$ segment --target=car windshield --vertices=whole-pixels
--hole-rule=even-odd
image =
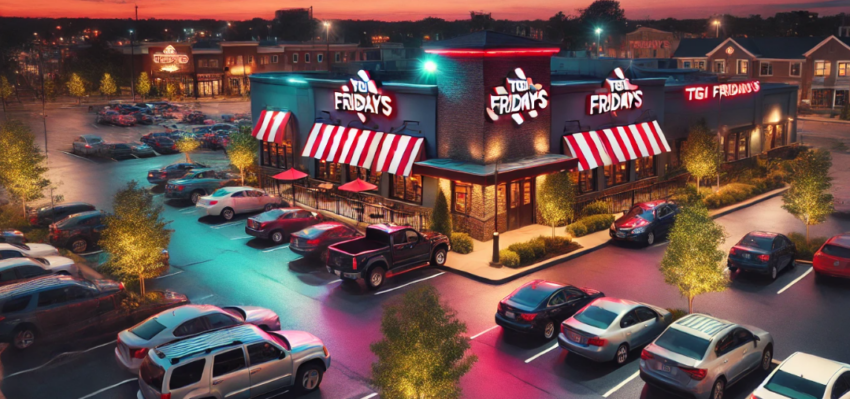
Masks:
[[[605,309],[595,306],[590,306],[583,311],[575,316],[575,319],[585,324],[601,329],[607,329],[613,321],[618,315],[615,313]]]
[[[95,137],[90,137],[92,138],[88,138],[88,142],[94,144],[101,143],[103,140],[101,138]]]
[[[141,366],[139,374],[141,378],[145,383],[158,392],[161,392],[163,383],[163,378],[165,373],[164,369],[157,364],[155,362],[150,356],[147,355]]]
[[[736,245],[740,246],[764,250],[771,250],[774,237],[758,234],[748,234]]]
[[[837,257],[844,258],[850,258],[850,248],[847,248],[839,246],[826,244],[821,251],[825,254]]]
[[[115,144],[114,147],[116,149],[129,149],[129,146],[125,144]]]
[[[224,197],[235,192],[233,192],[226,190],[217,190],[210,196],[215,197]]]
[[[517,290],[510,298],[511,300],[515,302],[533,309],[537,307],[551,295],[553,291],[550,289],[545,289],[535,288],[531,285],[527,285]]]
[[[653,221],[653,213],[651,209],[645,209],[639,206],[635,206],[623,217],[626,219],[632,219],[638,217],[645,220],[649,221]]]
[[[74,226],[81,220],[79,214],[75,214],[64,218],[57,222],[56,223],[56,227],[61,229],[62,228]]]
[[[659,337],[655,342],[655,344],[665,349],[696,360],[701,360],[704,356],[709,345],[710,341],[694,336],[674,328],[670,328]]]
[[[764,386],[765,389],[791,399],[818,399],[823,398],[826,388],[824,385],[786,372],[782,370],[778,370]]]
[[[129,332],[145,340],[150,340],[167,327],[158,322],[156,318],[152,318],[130,329]]]

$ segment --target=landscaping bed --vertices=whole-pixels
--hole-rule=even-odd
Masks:
[[[516,268],[527,266],[569,253],[582,247],[567,237],[559,236],[554,237],[548,236],[540,236],[526,242],[517,243],[513,244],[499,252],[500,263],[507,267]]]

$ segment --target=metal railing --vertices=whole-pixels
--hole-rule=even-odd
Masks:
[[[413,211],[394,209],[392,203],[385,203],[380,201],[380,197],[364,195],[359,198],[349,197],[337,194],[332,191],[295,185],[294,189],[296,202],[315,209],[331,212],[337,215],[368,224],[389,223],[411,226],[417,230],[426,230],[429,226],[430,215],[427,210]],[[291,186],[280,187],[284,198],[291,198]]]
[[[686,185],[688,174],[684,174],[666,181],[639,187],[631,188],[620,192],[578,200],[575,206],[575,214],[580,215],[585,207],[591,203],[598,201],[606,202],[610,213],[616,213],[628,211],[634,204],[661,199],[665,199],[669,198],[680,188]]]

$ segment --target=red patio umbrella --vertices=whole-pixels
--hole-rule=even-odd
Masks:
[[[297,170],[293,168],[287,170],[273,176],[274,179],[291,182],[292,193],[293,207],[295,202],[294,191],[294,181],[302,179],[307,177],[307,174]]]
[[[349,182],[338,187],[339,190],[352,192],[359,193],[365,191],[377,190],[375,189],[379,188],[375,185],[364,181],[358,178],[356,180]]]

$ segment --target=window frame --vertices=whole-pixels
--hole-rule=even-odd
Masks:
[[[206,358],[202,358],[200,359],[194,360],[184,364],[179,365],[171,370],[168,380],[169,391],[172,391],[184,388],[189,387],[198,383],[203,379],[204,372],[206,367]],[[197,376],[198,377],[195,381],[186,383],[180,386],[173,386],[174,376],[177,371],[188,367],[193,365],[197,366],[199,362],[202,366],[200,372]]]
[[[801,77],[802,75],[803,66],[803,62],[789,62],[789,76],[792,77]],[[798,65],[799,67],[798,74],[793,74],[794,65]]]
[[[836,62],[837,77],[850,77],[850,61],[841,60]],[[842,76],[842,65],[844,69],[844,73]]]
[[[279,63],[279,55],[271,55],[271,63],[274,64],[275,64]]]
[[[292,54],[292,62],[293,64],[297,64],[299,61],[299,53],[296,52]]]
[[[640,318],[638,317],[635,309],[632,309],[622,316],[620,320],[619,325],[621,329],[635,326],[641,323]],[[634,323],[633,323],[629,325],[624,325],[625,320],[626,322],[627,317],[631,317],[634,319]]]
[[[248,360],[249,368],[258,365],[263,364],[281,359],[281,354],[285,354],[287,352],[285,350],[267,341],[263,341],[252,344],[246,346],[246,350],[248,354]],[[258,362],[254,362],[252,355],[251,348],[259,345],[268,345],[278,351],[278,355],[273,358],[263,359]]]
[[[650,156],[638,158],[633,161],[635,165],[635,173],[636,181],[653,178],[657,177],[657,165],[656,160],[654,155],[650,155]],[[650,165],[646,165],[645,162],[650,162]],[[650,172],[645,172],[647,170]],[[637,167],[640,165],[640,168]]]
[[[211,375],[212,378],[215,378],[231,374],[248,368],[247,358],[244,349],[242,345],[237,348],[231,350],[223,351],[217,354],[213,357],[213,361]],[[230,353],[238,351],[241,353],[242,361],[242,367],[234,369],[227,371],[222,374],[216,374],[216,359],[221,356]]]
[[[760,61],[759,70],[759,76],[773,76],[773,67],[772,62],[768,61]],[[764,73],[764,69],[763,69],[766,65],[770,73]]]
[[[821,77],[825,78],[831,76],[831,61],[825,60],[814,60],[814,77]],[[818,67],[819,62],[821,64],[821,68]]]
[[[395,200],[406,202],[419,205],[422,205],[423,190],[422,183],[423,179],[422,175],[418,175],[412,174],[406,178],[403,175],[389,174],[390,178],[390,183],[389,198]],[[419,190],[413,189],[416,198],[411,199],[407,197],[408,189],[407,185],[412,183],[414,176],[417,176],[420,183],[418,189]],[[396,184],[397,186],[396,178],[400,176],[404,184],[402,197],[396,196]]]
[[[341,164],[330,162],[323,160],[316,159],[316,179],[332,183],[341,184],[342,182],[342,168]],[[336,165],[336,173],[331,175],[334,165]],[[332,180],[335,176],[336,180]]]
[[[749,60],[745,59],[737,59],[736,66],[736,74],[739,75],[749,75]],[[743,65],[744,66],[743,70],[743,72],[741,66]]]
[[[717,74],[726,74],[726,60],[724,59],[714,59],[712,67],[713,71]],[[717,69],[718,65],[722,65],[722,71],[718,71]]]
[[[619,185],[626,184],[630,182],[630,167],[631,161],[627,162],[617,163],[616,164],[612,163],[611,165],[603,166],[603,174],[605,178],[606,182],[606,188],[614,187]],[[605,172],[610,166],[611,172],[610,185],[609,183],[609,179]],[[622,182],[617,182],[617,176],[625,174],[625,178]],[[625,170],[618,167],[621,165],[626,165]]]
[[[469,215],[471,206],[469,202],[471,197],[473,185],[472,184],[452,181],[451,184],[451,202],[452,200],[451,208],[452,212],[465,215]],[[458,188],[465,190],[466,197],[463,206],[463,210],[458,210],[457,208],[458,204],[457,200]]]
[[[684,60],[683,59],[682,64],[683,69],[691,69],[692,61],[688,60]]]
[[[317,63],[323,63],[324,61],[324,53],[321,53],[321,52],[316,55],[316,59]]]
[[[335,52],[334,62],[336,63],[340,63],[342,58],[341,57],[341,53],[339,52]]]
[[[310,52],[306,52],[304,55],[304,63],[311,63],[311,54]]]

